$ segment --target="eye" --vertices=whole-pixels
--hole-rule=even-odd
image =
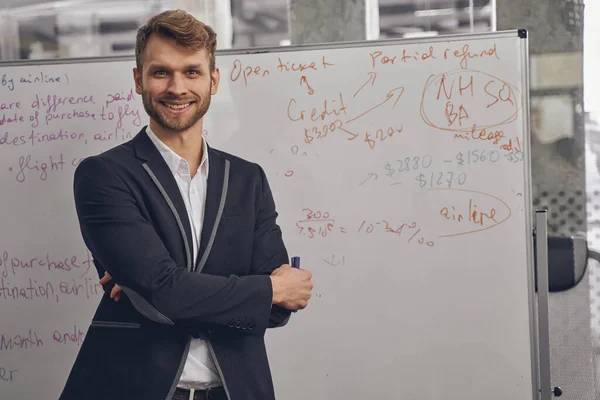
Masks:
[[[199,75],[200,73],[200,71],[196,70],[188,70],[187,73],[189,75]]]
[[[164,70],[157,70],[153,72],[153,75],[156,76],[163,76],[167,75],[167,72]]]

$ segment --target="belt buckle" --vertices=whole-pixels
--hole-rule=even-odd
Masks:
[[[212,389],[210,388],[206,388],[204,392],[205,396],[205,400],[209,400],[211,397],[211,393]]]

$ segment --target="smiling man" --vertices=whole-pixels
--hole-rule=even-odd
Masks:
[[[132,400],[198,399],[263,400],[275,399],[264,341],[265,329],[286,324],[291,311],[305,308],[311,295],[311,272],[291,268],[276,219],[275,204],[264,172],[260,166],[208,146],[202,135],[203,117],[209,109],[211,98],[218,90],[220,75],[215,63],[216,36],[213,30],[183,11],[167,11],[151,18],[138,32],[134,76],[136,90],[151,121],[134,139],[100,155],[85,159],[76,170],[74,182],[75,203],[83,238],[92,255],[106,292],[99,305],[60,400]]]

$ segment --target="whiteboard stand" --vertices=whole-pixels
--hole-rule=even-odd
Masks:
[[[548,210],[536,210],[535,232],[536,242],[537,278],[537,294],[538,300],[537,305],[538,319],[538,339],[540,398],[542,400],[550,400],[553,395],[557,397],[562,396],[562,390],[558,387],[552,387],[551,380],[550,356],[549,320],[548,255],[547,211]]]

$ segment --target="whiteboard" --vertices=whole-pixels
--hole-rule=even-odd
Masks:
[[[205,136],[211,145],[261,164],[269,177],[280,216],[279,220],[290,255],[301,255],[303,267],[313,271],[314,295],[307,309],[294,315],[287,327],[266,333],[277,397],[286,400],[314,399],[531,400],[536,392],[533,309],[527,82],[527,42],[516,31],[420,40],[370,42],[218,53],[217,61],[223,79],[205,121]],[[129,140],[148,122],[132,80],[133,59],[71,60],[55,64],[0,64],[0,175],[3,181],[0,245],[0,398],[56,398],[62,389],[102,292],[89,254],[81,241],[72,198],[73,171],[81,159]]]

